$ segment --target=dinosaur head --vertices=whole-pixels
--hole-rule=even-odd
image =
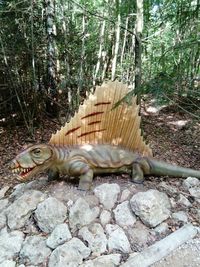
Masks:
[[[42,144],[37,144],[39,145],[34,145],[30,146],[24,150],[15,157],[10,164],[10,167],[12,171],[12,173],[17,174],[18,178],[18,180],[23,181],[25,181],[31,178],[35,175],[41,172],[47,170],[51,162],[53,159],[54,153],[53,149],[50,145]]]

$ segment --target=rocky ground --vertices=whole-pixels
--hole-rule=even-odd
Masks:
[[[145,186],[137,185],[127,182],[127,186],[121,186],[108,180],[105,184],[97,180],[93,191],[87,192],[81,192],[74,186],[64,181],[49,183],[45,177],[41,177],[39,180],[17,185],[9,192],[9,187],[3,187],[0,192],[0,266],[4,267],[17,266],[39,266],[60,267],[66,266],[79,267],[122,266],[126,267],[137,266],[143,267],[148,266],[166,266],[164,263],[172,261],[172,266],[199,266],[200,260],[200,243],[198,229],[200,218],[200,181],[195,178],[188,178],[180,183],[181,193],[174,187],[168,185],[164,182],[159,183],[160,189],[149,189]],[[172,233],[176,234],[178,228],[183,229],[184,225],[191,228],[192,234],[186,237],[184,233],[169,242],[170,259],[164,260],[163,257],[167,248],[164,243],[164,253],[163,255],[163,245],[155,251],[161,251],[155,260],[162,259],[160,263],[154,265],[138,264],[129,261],[134,257],[135,253],[143,255],[144,251],[148,256],[148,262],[154,263],[155,259],[151,259],[152,253],[147,250]],[[171,247],[177,248],[176,242],[182,244],[194,237],[196,239],[176,251],[171,251]],[[194,209],[197,217],[190,217],[188,209]],[[183,259],[190,250],[189,265],[185,265],[187,259]],[[194,199],[193,203],[187,198],[190,194]],[[174,265],[173,257],[179,261]]]
[[[41,175],[37,180],[23,184],[18,184],[7,168],[8,162],[25,143],[29,142],[29,138],[24,135],[24,129],[20,127],[16,130],[1,128],[0,132],[1,136],[0,145],[1,156],[0,163],[0,267],[47,266],[51,267],[68,266],[97,267],[132,266],[143,267],[147,266],[162,267],[168,266],[185,267],[194,267],[200,265],[200,235],[199,231],[200,219],[200,181],[194,178],[185,179],[148,177],[143,185],[138,185],[131,183],[128,175],[116,175],[96,177],[93,188],[90,192],[84,192],[77,190],[77,183],[73,181],[64,179],[48,182],[46,176]],[[194,121],[190,115],[167,109],[156,113],[145,113],[143,121],[146,137],[149,141],[157,158],[188,167],[200,169],[200,127],[199,120]],[[36,129],[35,134],[36,141],[47,141],[50,135],[49,128],[58,128],[48,122],[44,129]]]

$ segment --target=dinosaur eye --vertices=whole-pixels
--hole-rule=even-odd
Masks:
[[[40,155],[41,151],[41,149],[37,148],[38,149],[34,149],[33,152],[35,155]]]

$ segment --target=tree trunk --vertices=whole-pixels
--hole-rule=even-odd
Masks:
[[[117,16],[117,22],[116,31],[116,35],[115,39],[116,37],[115,43],[114,54],[112,64],[112,69],[111,80],[113,81],[115,78],[116,69],[117,63],[117,59],[119,47],[120,39],[120,31],[121,17],[119,7],[119,2],[120,4],[119,0],[116,0]]]
[[[98,59],[96,67],[94,76],[93,80],[93,84],[95,87],[97,77],[100,67],[101,60],[102,58],[102,52],[104,41],[105,24],[105,19],[102,23],[101,27],[100,38],[99,50],[98,55]]]
[[[47,28],[46,26],[47,36],[47,90],[49,97],[46,104],[46,108],[48,113],[53,116],[57,116],[58,114],[58,107],[56,103],[57,101],[57,95],[56,74],[56,58],[55,37],[55,30],[56,28],[54,16],[54,0],[46,0],[46,22]]]
[[[135,39],[135,91],[138,97],[138,104],[140,104],[141,100],[141,93],[142,95],[141,88],[141,64],[142,48],[141,37],[142,39],[143,21],[143,0],[137,0],[137,13],[135,29],[136,38]]]

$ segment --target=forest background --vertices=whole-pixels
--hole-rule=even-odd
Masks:
[[[35,126],[38,126],[45,117],[56,119],[60,124],[68,120],[91,89],[109,79],[113,80],[117,79],[128,84],[133,94],[137,94],[139,102],[143,105],[148,98],[164,103],[172,104],[199,120],[200,114],[199,31],[199,14],[200,0],[180,0],[112,0],[40,0],[34,1],[0,0],[0,126],[15,126],[24,124],[28,133],[34,134]]]

